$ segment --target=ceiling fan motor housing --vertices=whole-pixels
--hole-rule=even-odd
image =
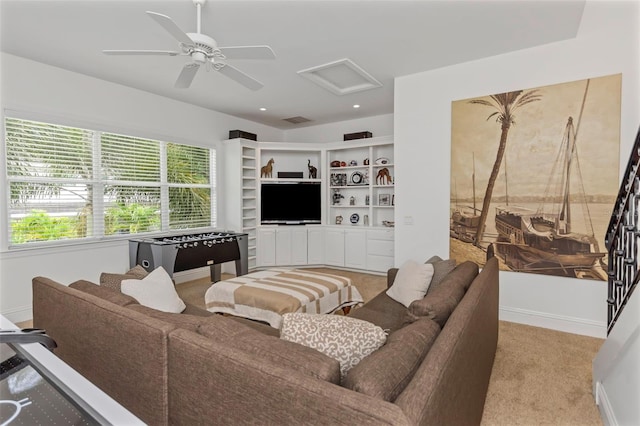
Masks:
[[[224,57],[218,48],[216,41],[212,38],[206,35],[198,33],[187,33],[187,36],[192,39],[195,47],[181,44],[181,48],[187,53],[190,53],[193,60],[199,63],[205,63],[207,59],[212,59],[217,58],[224,59]]]

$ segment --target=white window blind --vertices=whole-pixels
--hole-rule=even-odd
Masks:
[[[170,203],[170,212],[169,225],[170,229],[180,229],[201,227],[212,221],[211,212],[211,192],[209,184],[211,171],[209,150],[203,148],[167,143],[167,171],[168,191]]]
[[[46,241],[98,238],[121,235],[215,226],[215,151],[206,148],[152,140],[117,134],[7,117],[5,123],[6,165],[10,204],[8,210],[9,246],[13,246]]]

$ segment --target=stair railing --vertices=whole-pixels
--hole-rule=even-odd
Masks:
[[[640,234],[640,224],[639,220],[640,202],[640,128],[639,130],[622,181],[605,237],[605,243],[608,250],[607,336],[611,331],[613,327],[640,278],[638,255],[638,249]]]

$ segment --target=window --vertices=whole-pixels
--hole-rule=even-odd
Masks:
[[[37,242],[102,238],[116,235],[208,227],[215,226],[215,150],[170,142],[164,142],[105,132],[6,117],[5,122],[6,167],[10,201],[8,211],[9,245],[14,246]]]

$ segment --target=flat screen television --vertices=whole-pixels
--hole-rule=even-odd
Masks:
[[[261,224],[277,224],[281,225],[290,224],[321,224],[321,186],[319,182],[287,182],[285,183],[262,183],[261,188]]]

